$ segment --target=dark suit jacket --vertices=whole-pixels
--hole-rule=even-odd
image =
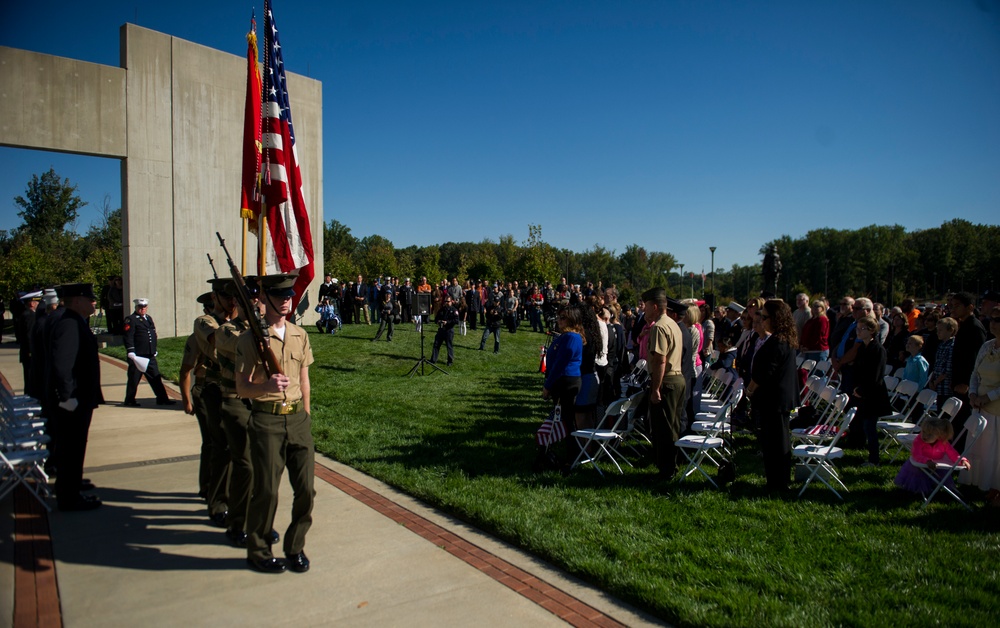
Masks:
[[[952,358],[952,386],[969,384],[979,350],[986,341],[986,332],[981,322],[974,316],[968,316],[960,325],[956,335]]]
[[[751,398],[751,403],[755,413],[762,418],[776,414],[786,415],[797,405],[798,389],[798,381],[795,362],[795,352],[787,343],[770,336],[753,355],[751,378],[758,386]]]
[[[101,388],[99,359],[97,342],[86,321],[74,311],[63,308],[50,315],[44,330],[46,341],[46,402],[52,406],[72,398],[78,399],[80,410],[92,410],[104,401]]]
[[[876,418],[892,413],[888,392],[884,378],[884,369],[887,362],[887,354],[885,348],[876,340],[872,340],[869,344],[859,343],[857,356],[854,362],[855,367],[854,386],[860,396],[859,411],[863,416]],[[845,391],[852,395],[855,391]]]

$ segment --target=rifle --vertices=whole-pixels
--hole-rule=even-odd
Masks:
[[[247,318],[248,327],[253,337],[255,349],[263,366],[268,379],[275,374],[283,374],[280,365],[270,347],[269,338],[266,332],[267,326],[257,317],[246,282],[240,271],[235,265],[229,253],[224,240],[218,232],[216,234],[225,253],[232,277],[238,288],[236,297],[239,305]]]
[[[214,278],[218,280],[218,275],[215,266],[214,267],[214,262],[210,254],[206,253],[211,269],[212,267]]]

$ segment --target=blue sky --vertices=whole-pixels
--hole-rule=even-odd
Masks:
[[[631,243],[674,254],[688,271],[709,267],[708,246],[717,246],[716,266],[755,263],[762,243],[786,233],[796,238],[815,228],[853,229],[872,224],[901,224],[910,230],[932,227],[955,217],[995,225],[1000,211],[1000,0],[731,1],[371,2],[276,0],[274,7],[287,69],[324,82],[324,220],[338,219],[358,237],[379,234],[402,246],[527,236],[527,224],[541,224],[546,242],[581,252],[597,244],[620,253]],[[250,10],[263,4],[224,0],[160,3],[108,0],[98,3],[56,2],[6,3],[0,44],[118,66],[118,28],[126,21],[242,56]],[[19,223],[13,201],[31,176],[51,166],[74,183],[95,211],[109,194],[114,208],[120,204],[119,166],[115,161],[0,148],[0,230]],[[96,216],[91,211],[79,221],[83,231]]]

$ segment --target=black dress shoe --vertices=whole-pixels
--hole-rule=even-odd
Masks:
[[[212,514],[210,514],[210,519],[212,523],[219,527],[226,527],[226,522],[228,515],[228,511],[223,511],[223,512]]]
[[[81,494],[81,499],[88,502],[96,502],[100,503],[101,501],[99,497],[95,495],[89,494]]]
[[[270,546],[272,546],[279,543],[280,539],[279,533],[273,529],[272,529],[268,535],[267,534],[266,540]]]
[[[248,557],[247,562],[253,570],[264,573],[276,574],[285,572],[286,568],[285,564],[275,558],[259,559]]]
[[[134,401],[125,401],[120,405],[127,407],[140,407],[140,404],[136,401],[132,400]]]
[[[309,570],[310,566],[310,561],[303,552],[298,552],[300,553],[290,555],[286,553],[286,560],[288,568],[292,571],[298,573],[303,573]]]
[[[227,529],[225,533],[232,545],[238,548],[247,548],[247,533],[241,530]]]
[[[176,404],[176,401],[171,399],[166,399],[164,400],[160,400],[156,401],[156,405],[161,406],[171,406]]]
[[[95,490],[96,486],[88,479],[82,479],[80,486],[80,491],[90,491]]]
[[[86,511],[93,510],[100,507],[102,503],[99,499],[95,498],[90,500],[81,497],[77,499],[66,500],[58,502],[58,507],[60,511],[68,512],[77,511]]]

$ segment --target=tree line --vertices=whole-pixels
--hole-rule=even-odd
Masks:
[[[512,235],[502,235],[499,239],[398,248],[379,234],[357,239],[346,226],[335,219],[324,225],[324,251],[327,270],[337,277],[392,275],[406,277],[426,276],[432,282],[452,277],[507,281],[557,281],[564,276],[571,283],[592,282],[618,286],[624,302],[634,302],[636,296],[649,287],[664,286],[671,297],[712,299],[713,282],[718,305],[733,300],[743,302],[762,291],[762,264],[730,266],[706,273],[680,272],[673,254],[649,250],[632,244],[619,254],[598,244],[582,252],[556,248],[543,241],[541,225],[528,225],[528,237],[519,244]],[[874,225],[853,230],[815,229],[799,239],[784,235],[761,246],[760,254],[775,245],[782,264],[776,295],[791,303],[798,292],[835,298],[848,294],[896,304],[907,296],[922,301],[939,301],[950,292],[965,290],[977,293],[994,288],[996,269],[1000,267],[1000,227],[955,219],[934,228],[907,232],[904,227]]]
[[[26,187],[25,194],[14,198],[22,224],[11,230],[0,230],[0,297],[8,299],[20,292],[66,283],[79,282],[94,283],[96,292],[110,277],[122,274],[122,245],[121,210],[110,208],[110,197],[104,197],[100,223],[92,226],[82,235],[75,231],[79,211],[88,204],[77,196],[77,187],[51,169],[41,175],[33,175]]]
[[[681,272],[675,257],[669,252],[650,251],[633,243],[620,253],[597,244],[581,252],[554,247],[543,240],[542,225],[528,224],[526,238],[519,242],[510,234],[475,242],[458,242],[398,248],[386,238],[377,234],[358,238],[339,220],[323,224],[325,271],[345,280],[354,276],[427,277],[432,283],[453,277],[498,281],[557,282],[564,277],[570,282],[617,285],[623,302],[631,303],[648,287],[661,286],[673,297],[711,298],[715,284],[715,302],[744,301],[762,289],[761,264],[735,265],[706,273]],[[906,296],[929,301],[940,300],[947,292],[995,290],[995,273],[1000,264],[1000,226],[976,224],[957,218],[934,228],[906,232],[905,227],[874,225],[853,230],[815,229],[796,239],[786,235],[761,245],[760,254],[775,245],[782,264],[776,295],[791,303],[798,292],[828,295],[832,300],[846,294],[869,297],[887,303],[897,303]],[[85,205],[68,179],[61,179],[52,169],[29,180],[24,194],[13,199],[23,223],[9,232],[0,230],[0,294],[7,298],[21,291],[68,282],[85,281],[99,286],[122,271],[121,209],[112,209],[106,196],[99,223],[82,235],[74,231],[79,211]]]

